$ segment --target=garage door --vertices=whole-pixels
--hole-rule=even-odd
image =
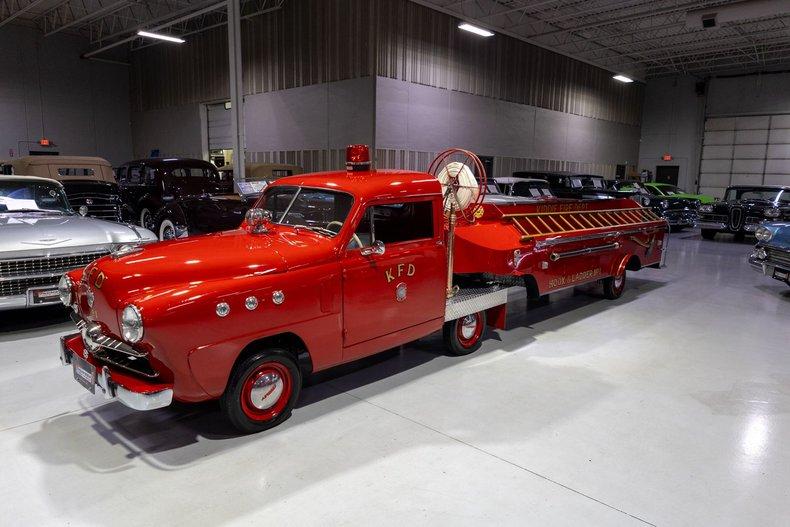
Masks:
[[[748,185],[777,184],[790,185],[790,115],[763,115],[706,119],[700,171],[700,192],[722,197],[727,186],[742,184]]]
[[[208,133],[208,144],[210,150],[232,149],[231,111],[225,108],[225,103],[207,105]]]

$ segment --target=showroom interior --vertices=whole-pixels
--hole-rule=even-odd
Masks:
[[[788,525],[790,521],[790,101],[790,2],[776,0],[0,0],[0,461],[0,525],[276,524],[315,525]]]

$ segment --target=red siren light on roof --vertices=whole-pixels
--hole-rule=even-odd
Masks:
[[[369,170],[371,166],[369,146],[362,144],[347,145],[346,154],[346,166],[347,170],[352,171]]]

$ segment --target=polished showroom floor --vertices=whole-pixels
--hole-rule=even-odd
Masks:
[[[633,273],[623,298],[613,302],[585,294],[559,294],[550,305],[526,312],[519,296],[511,302],[510,330],[492,332],[481,351],[467,358],[444,357],[436,335],[383,355],[354,371],[343,371],[306,389],[302,403],[282,427],[256,436],[234,436],[213,404],[137,413],[84,392],[57,359],[58,337],[72,329],[60,309],[0,315],[0,525],[126,525],[305,524],[588,525],[789,525],[790,513],[790,288],[752,271],[745,260],[751,245],[725,238],[710,243],[693,231],[673,235],[667,269]]]

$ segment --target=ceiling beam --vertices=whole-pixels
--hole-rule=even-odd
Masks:
[[[4,0],[0,2],[0,24],[0,28],[11,22],[23,14],[45,2],[47,0]]]

